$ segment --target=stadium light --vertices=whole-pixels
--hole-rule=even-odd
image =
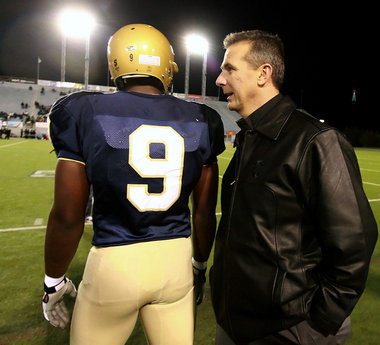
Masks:
[[[208,52],[208,44],[207,40],[203,37],[199,35],[195,34],[191,34],[186,37],[186,44],[187,50],[191,53],[200,54],[204,54]]]
[[[189,85],[190,63],[190,54],[199,54],[203,55],[202,76],[202,100],[205,101],[206,91],[206,78],[207,62],[208,44],[207,40],[203,37],[199,35],[195,34],[191,34],[186,37],[186,55],[185,78],[185,99],[189,98],[188,97],[189,91]]]
[[[67,10],[63,12],[62,11],[59,22],[62,33],[61,66],[61,82],[65,82],[66,54],[66,41],[67,37],[81,37],[85,38],[86,42],[85,53],[85,80],[84,82],[86,90],[88,88],[89,72],[89,57],[90,35],[93,28],[95,24],[95,20],[93,16],[89,13],[81,10]]]
[[[62,13],[60,19],[60,26],[63,34],[67,36],[74,37],[83,37],[85,38],[90,35],[92,29],[95,23],[95,21],[93,17],[90,13],[79,10],[67,10]]]

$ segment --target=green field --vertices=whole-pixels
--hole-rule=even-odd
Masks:
[[[14,139],[15,140],[0,140],[0,239],[1,243],[0,264],[0,344],[31,345],[55,345],[68,344],[69,331],[52,328],[43,318],[41,310],[42,286],[44,273],[43,260],[44,229],[53,198],[53,189],[54,183],[51,172],[55,167],[56,159],[49,141],[45,141]],[[380,318],[380,245],[378,245],[373,256],[367,287],[364,294],[352,315],[353,333],[348,345],[378,345],[380,341],[380,329],[378,325]],[[380,151],[360,149],[356,151],[361,169],[364,186],[379,225],[380,223]],[[214,345],[215,321],[210,301],[209,287],[207,287],[206,301],[198,308],[195,345]],[[92,235],[92,228],[87,226],[76,255],[67,275],[78,285],[80,281]],[[127,345],[143,345],[147,343],[139,323]],[[220,175],[222,176],[233,153],[233,149],[229,146],[219,159]],[[220,215],[219,202],[217,211]]]

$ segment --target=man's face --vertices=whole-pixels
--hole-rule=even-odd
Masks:
[[[226,50],[221,68],[221,72],[216,81],[216,85],[222,87],[224,94],[227,95],[228,106],[229,110],[233,110],[239,113],[244,118],[248,117],[254,110],[255,96],[259,88],[257,84],[257,78],[260,73],[260,68],[255,70],[249,62],[245,58],[251,46],[251,43],[247,41],[241,41],[232,45]]]

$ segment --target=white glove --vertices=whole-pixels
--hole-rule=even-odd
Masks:
[[[44,317],[48,321],[55,327],[65,328],[69,321],[70,317],[66,307],[63,300],[63,295],[68,295],[73,298],[75,298],[77,294],[77,291],[72,281],[64,276],[61,281],[54,285],[49,287],[44,282],[44,294],[42,304]],[[46,283],[46,276],[45,281]]]

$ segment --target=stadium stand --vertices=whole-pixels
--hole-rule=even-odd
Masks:
[[[205,100],[205,104],[217,111],[221,116],[223,123],[225,132],[236,132],[240,129],[239,128],[236,123],[237,120],[241,118],[239,114],[235,112],[231,112],[227,107],[227,102],[213,101],[209,100]]]
[[[47,114],[52,104],[62,96],[80,90],[80,84],[66,83],[72,87],[62,87],[56,82],[43,81],[37,85],[31,83],[0,81],[0,112],[4,112],[9,115],[13,113],[22,115],[23,114],[30,119],[37,122],[45,122]],[[236,122],[240,117],[236,112],[228,111],[227,102],[222,102],[214,100],[205,100],[204,103],[217,111],[221,115],[226,133],[236,133],[239,129]],[[109,92],[112,88],[90,85],[88,89]],[[20,136],[21,132],[13,130],[11,135]],[[177,97],[183,98],[182,94],[176,94]],[[200,102],[200,100],[190,100],[193,101]]]
[[[40,109],[37,105],[43,105],[49,108],[63,93],[65,94],[71,91],[66,88],[62,88],[43,86],[32,84],[15,83],[7,82],[2,82],[0,85],[0,111],[20,114],[27,112],[31,116],[37,117]]]

